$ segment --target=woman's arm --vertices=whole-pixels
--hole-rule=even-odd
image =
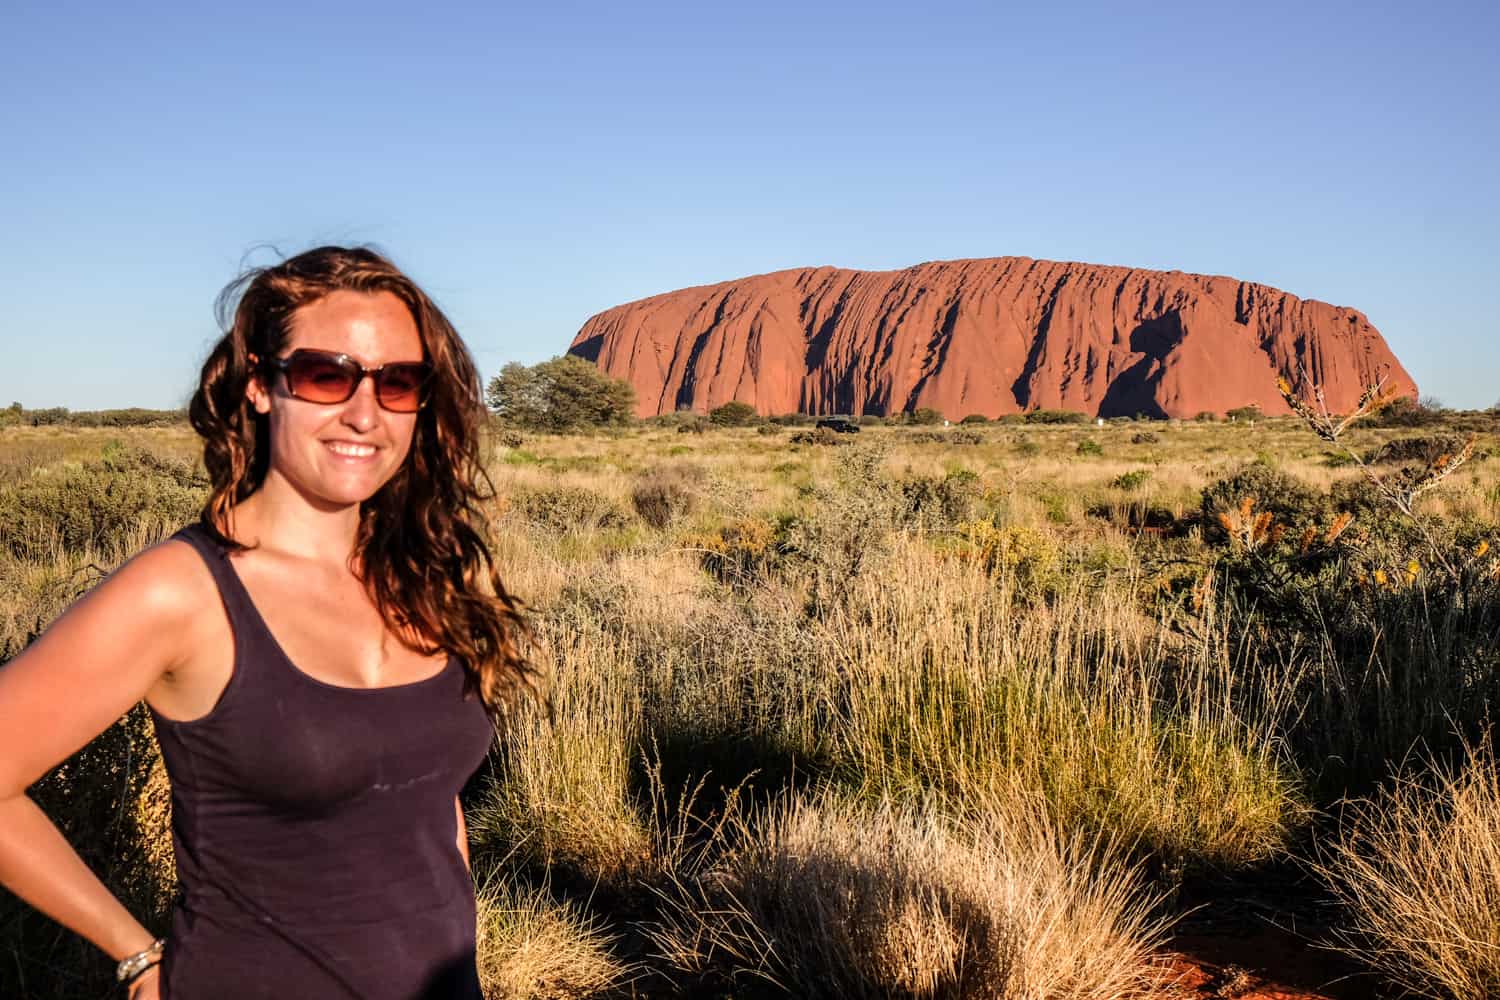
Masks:
[[[97,878],[25,790],[116,721],[138,702],[163,673],[179,665],[190,651],[194,618],[205,610],[204,582],[215,601],[212,581],[195,552],[181,543],[158,545],[128,562],[62,615],[29,648],[0,669],[0,883],[26,902],[96,945],[116,960],[149,946],[154,938]]]
[[[457,831],[457,844],[466,866],[471,868],[467,830],[466,823],[459,799],[456,795],[455,804]]]

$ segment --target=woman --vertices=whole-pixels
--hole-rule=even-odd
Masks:
[[[0,884],[118,959],[132,1000],[230,1000],[345,997],[366,1000],[477,1000],[474,892],[458,790],[482,763],[503,705],[534,676],[517,644],[530,630],[497,576],[479,531],[479,431],[485,415],[476,368],[451,325],[426,295],[391,263],[369,250],[323,247],[245,275],[219,298],[225,333],[205,362],[189,416],[203,443],[213,489],[200,522],[134,557],[70,609],[0,674]],[[181,888],[167,939],[156,942],[93,875],[24,790],[145,698],[172,786],[174,847]]]

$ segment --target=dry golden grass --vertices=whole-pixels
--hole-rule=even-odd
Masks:
[[[1349,913],[1349,925],[1342,938],[1345,947],[1414,995],[1456,1000],[1500,996],[1500,773],[1492,747],[1472,749],[1461,768],[1422,777],[1400,777],[1371,800],[1351,805],[1337,838],[1324,851],[1317,866]]]
[[[496,874],[477,887],[477,964],[485,1000],[569,1000],[597,996],[628,981],[635,971],[612,953],[617,938],[603,930],[598,919],[591,917],[574,905],[555,901],[544,887],[526,887]]]
[[[693,981],[710,982],[747,975],[765,979],[792,996],[853,1000],[899,998],[1048,998],[1052,1000],[1119,1000],[1162,995],[1171,978],[1155,953],[1166,926],[1149,916],[1151,899],[1116,853],[1058,829],[1036,801],[1015,793],[995,797],[958,823],[939,810],[883,802],[863,806],[827,795],[789,801],[736,830],[739,845],[693,885],[678,885],[651,936],[659,957]]]
[[[1335,698],[1357,699],[1323,649],[1273,642],[1234,643],[1244,614],[1207,589],[1193,618],[1167,616],[1156,559],[1202,553],[1197,529],[1155,549],[1135,533],[1148,519],[1194,513],[1205,484],[1260,456],[1319,489],[1358,473],[1334,466],[1293,420],[1241,425],[1179,423],[1094,426],[981,425],[981,444],[918,440],[905,428],[868,427],[853,448],[800,445],[749,429],[689,434],[654,428],[598,436],[532,437],[492,449],[494,550],[506,585],[533,609],[555,714],[523,713],[494,753],[494,781],[468,813],[477,871],[492,881],[480,901],[486,995],[585,997],[644,973],[611,957],[611,941],[658,904],[651,971],[681,987],[752,974],[780,982],[796,996],[1063,997],[1150,996],[1165,983],[1152,951],[1165,929],[1144,915],[1153,895],[1189,869],[1244,868],[1296,847],[1310,817],[1305,762],[1289,759],[1287,732],[1306,705],[1308,671],[1329,672]],[[1482,956],[1497,945],[1475,859],[1494,868],[1494,790],[1467,776],[1422,799],[1407,784],[1361,808],[1340,865],[1350,912],[1400,914],[1403,922],[1362,922],[1356,947],[1393,977],[1424,976],[1456,996],[1482,982]],[[93,579],[162,529],[144,523],[107,552],[63,550],[21,561],[0,546],[0,663]],[[0,484],[50,474],[121,444],[181,456],[197,446],[183,428],[143,431],[20,428],[0,431]],[[145,867],[169,877],[164,781],[151,754],[134,755],[132,821]],[[1474,462],[1427,499],[1435,515],[1500,524],[1500,462]],[[977,476],[975,511],[916,524],[894,507],[903,480]],[[637,517],[631,495],[660,469],[690,485],[694,502],[655,524]],[[56,808],[85,838],[102,798],[60,785]],[[539,887],[552,872],[611,903],[559,905]],[[130,871],[115,879],[145,913],[167,882]],[[1356,429],[1354,444],[1364,451],[1409,431]],[[740,561],[704,554],[726,531]],[[67,774],[80,783],[105,773],[96,760]],[[1365,716],[1353,710],[1339,722],[1357,736]],[[139,737],[120,729],[94,750]]]

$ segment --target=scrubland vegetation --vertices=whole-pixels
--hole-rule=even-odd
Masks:
[[[490,997],[614,996],[1040,998],[1061,1000],[1172,995],[1171,934],[1188,887],[1212,902],[1215,888],[1270,873],[1327,904],[1330,920],[1312,933],[1361,963],[1381,988],[1459,999],[1500,993],[1500,803],[1490,722],[1500,687],[1500,422],[1492,413],[1420,417],[1399,410],[1337,428],[1295,418],[1084,424],[1060,416],[1006,421],[864,421],[862,434],[833,434],[727,412],[713,421],[687,415],[563,436],[497,426],[492,443],[492,533],[508,587],[530,603],[551,702],[518,711],[464,798],[481,901],[480,968]],[[0,428],[0,662],[13,655],[101,573],[194,515],[204,488],[189,430],[152,428]],[[99,874],[154,928],[162,930],[173,886],[165,783],[141,706],[31,790]],[[107,990],[107,963],[87,945],[7,898],[0,899],[0,995],[94,997]]]

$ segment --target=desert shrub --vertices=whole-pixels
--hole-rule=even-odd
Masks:
[[[981,566],[988,575],[1003,577],[1010,582],[1018,599],[1023,602],[1055,594],[1063,582],[1063,558],[1056,541],[1050,534],[1027,526],[1016,524],[998,525],[989,521],[972,521],[959,525],[958,541],[948,550],[958,557]]]
[[[1015,442],[1014,449],[1015,453],[1022,457],[1033,457],[1041,453],[1041,444],[1030,438],[1020,438]]]
[[[884,471],[885,447],[868,444],[843,448],[835,459],[832,478],[813,484],[811,511],[786,525],[785,548],[790,560],[809,574],[808,613],[815,617],[840,603],[855,581],[885,551],[900,521],[904,503],[900,490]]]
[[[773,520],[751,517],[723,524],[709,531],[693,533],[682,540],[683,547],[697,552],[702,567],[717,578],[730,582],[742,582],[773,569],[781,562],[786,550],[786,533],[793,520],[788,518]]]
[[[1025,413],[1023,419],[1025,423],[1036,424],[1079,424],[1089,422],[1089,416],[1078,411],[1046,409],[1037,409]]]
[[[984,435],[978,431],[970,429],[954,429],[950,430],[919,431],[909,434],[906,440],[912,443],[933,443],[951,445],[974,445],[983,444],[985,440]]]
[[[986,424],[990,422],[989,418],[983,414],[977,413],[965,415],[959,422],[961,424]]]
[[[789,439],[789,443],[797,445],[807,444],[823,446],[839,446],[853,444],[852,435],[842,434],[828,427],[817,427],[809,431],[800,431],[794,434]]]
[[[708,415],[708,419],[714,424],[719,426],[734,427],[744,426],[754,421],[758,415],[753,405],[739,401],[731,401],[711,410]]]
[[[1100,442],[1092,438],[1084,438],[1078,442],[1076,449],[1076,453],[1081,456],[1103,456],[1104,450]]]
[[[740,832],[739,845],[705,876],[680,889],[650,933],[658,950],[703,993],[748,975],[766,978],[791,995],[817,1000],[940,997],[956,1000],[1032,996],[1071,1000],[1125,1000],[1158,995],[1167,982],[1166,968],[1152,957],[1165,928],[1149,915],[1151,903],[1135,871],[1107,852],[1095,851],[1079,838],[1055,829],[1040,811],[1018,798],[975,809],[976,818],[956,824],[934,813],[883,803],[864,808],[827,797],[786,802]]]
[[[682,421],[677,426],[677,433],[683,433],[702,434],[706,432],[711,425],[708,421],[700,417],[693,417]]]
[[[931,407],[918,407],[906,415],[906,422],[913,425],[931,425],[941,423],[944,419],[941,412]]]
[[[1209,423],[1218,422],[1218,415],[1213,411],[1201,411],[1193,417],[1194,422]]]
[[[1402,464],[1412,462],[1427,464],[1445,454],[1457,454],[1465,445],[1463,437],[1455,434],[1440,434],[1436,435],[1397,438],[1386,442],[1364,455],[1364,462],[1382,464]]]
[[[53,469],[0,486],[0,524],[6,525],[3,544],[17,558],[42,559],[51,556],[56,545],[71,553],[93,548],[110,548],[145,529],[147,542],[197,518],[207,497],[208,478],[199,466],[146,451],[115,447],[100,459]]]
[[[549,531],[592,530],[619,528],[631,522],[630,513],[615,499],[587,488],[573,485],[560,485],[548,487],[515,489],[508,497],[508,506],[528,522]]]
[[[67,421],[70,425],[86,427],[157,427],[185,423],[187,418],[186,410],[159,410],[139,408],[92,411],[74,411],[70,413]]]
[[[1253,515],[1269,514],[1275,521],[1298,533],[1324,519],[1328,505],[1320,493],[1293,475],[1266,463],[1257,461],[1246,464],[1209,484],[1201,493],[1200,507],[1206,538],[1225,542],[1229,536],[1219,517],[1223,512],[1239,510],[1247,498],[1253,499],[1252,509]]]
[[[507,364],[488,384],[486,396],[489,405],[503,421],[517,427],[553,432],[563,432],[580,428],[633,424],[636,399],[634,387],[626,380],[612,378],[591,362],[575,355],[563,355],[530,367],[514,362]]]
[[[1421,427],[1441,423],[1445,417],[1441,407],[1434,407],[1423,401],[1405,397],[1398,397],[1376,411],[1367,420],[1368,426],[1381,427]]]
[[[632,502],[636,512],[645,523],[658,530],[665,530],[674,520],[691,513],[696,504],[696,489],[702,478],[701,470],[678,465],[653,469],[643,476],[632,491]]]
[[[1318,869],[1342,904],[1350,922],[1342,931],[1343,946],[1414,995],[1452,1000],[1500,995],[1500,822],[1500,771],[1491,748],[1471,748],[1458,769],[1440,768],[1432,776],[1403,775],[1349,811],[1336,838],[1320,859]]]
[[[928,527],[945,527],[954,525],[969,518],[980,498],[982,490],[978,475],[968,469],[957,469],[942,477],[914,476],[899,480],[897,484],[902,500],[902,522],[908,524],[918,524]]]
[[[54,426],[67,424],[70,414],[69,408],[64,407],[55,407],[25,411],[23,420],[32,426]]]
[[[1234,408],[1227,410],[1225,415],[1227,419],[1233,422],[1255,422],[1264,418],[1264,414],[1257,405],[1249,405]]]
[[[1150,480],[1152,474],[1150,469],[1136,469],[1119,475],[1112,480],[1111,484],[1114,488],[1126,491],[1133,491],[1138,489]]]
[[[1155,432],[1147,431],[1139,431],[1132,435],[1130,439],[1131,443],[1141,445],[1158,443],[1159,437]]]
[[[766,436],[782,434],[785,429],[783,425],[768,422],[760,424],[757,428],[757,434]]]
[[[1036,499],[1042,507],[1045,518],[1050,523],[1062,525],[1073,523],[1073,504],[1068,492],[1057,488],[1047,487],[1037,491]]]

